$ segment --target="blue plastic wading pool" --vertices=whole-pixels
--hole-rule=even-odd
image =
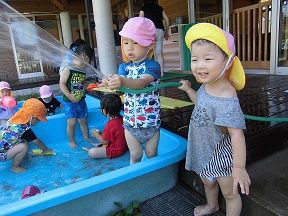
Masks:
[[[93,147],[83,140],[79,127],[76,128],[76,141],[79,147],[75,149],[69,148],[66,132],[66,120],[64,112],[56,115],[48,117],[48,122],[44,123],[39,123],[33,129],[39,138],[45,142],[45,144],[55,151],[56,155],[52,156],[35,156],[31,154],[31,149],[38,148],[33,143],[29,144],[29,153],[22,165],[28,170],[23,173],[17,174],[10,171],[11,161],[0,163],[0,215],[82,215],[95,215],[99,216],[106,215],[117,210],[114,202],[120,202],[123,207],[127,207],[132,201],[136,201],[141,202],[158,195],[173,188],[176,185],[178,176],[178,162],[185,157],[186,145],[186,140],[179,136],[164,129],[161,129],[161,135],[159,147],[159,156],[151,159],[143,159],[142,162],[129,166],[129,151],[117,158],[113,159],[90,159],[87,154],[81,147]],[[101,113],[98,99],[88,96],[86,99],[89,109],[89,129],[94,128],[103,129],[107,120]],[[34,185],[40,188],[43,193],[37,195],[26,199],[20,200],[23,189],[28,185]]]

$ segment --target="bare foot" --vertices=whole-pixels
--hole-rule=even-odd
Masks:
[[[194,216],[201,216],[210,214],[215,212],[219,209],[218,205],[217,207],[212,207],[207,204],[208,205],[204,205],[198,206],[194,209]]]
[[[21,167],[12,167],[11,170],[12,171],[16,173],[20,173],[25,171],[27,170]]]
[[[83,150],[87,152],[89,151],[89,148],[83,147],[82,148]]]
[[[90,138],[85,138],[84,137],[85,141],[94,146],[98,146],[96,145],[100,144],[94,141]]]
[[[75,142],[70,142],[69,145],[71,148],[76,148],[77,146]]]

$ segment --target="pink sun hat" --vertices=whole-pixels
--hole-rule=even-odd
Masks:
[[[46,85],[42,85],[44,86],[41,86],[39,90],[40,96],[43,100],[43,98],[47,98],[51,96],[52,96],[53,92],[50,86]]]
[[[155,26],[153,22],[149,19],[142,17],[133,17],[128,20],[124,25],[122,29],[119,33],[120,36],[128,38],[133,40],[142,46],[146,47],[150,45],[155,42],[156,27]]]
[[[41,193],[40,189],[36,186],[32,185],[29,185],[25,187],[22,193],[21,199],[25,199],[36,195]]]
[[[10,91],[11,88],[8,82],[4,81],[1,81],[0,84],[0,90],[7,89],[9,89]]]

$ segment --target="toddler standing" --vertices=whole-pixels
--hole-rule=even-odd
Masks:
[[[108,78],[107,84],[110,89],[116,89],[122,87],[134,89],[139,89],[152,86],[159,84],[161,75],[161,69],[159,63],[153,60],[147,58],[148,53],[152,51],[155,40],[156,29],[152,21],[143,17],[134,17],[127,21],[120,32],[124,57],[128,58],[129,62],[120,65],[118,71],[118,75],[114,75]],[[160,108],[159,91],[155,90],[151,92],[136,94],[125,93],[124,108],[124,121],[125,135],[130,154],[130,165],[140,161],[143,155],[143,152],[141,144],[146,144],[145,149],[146,157],[151,158],[157,155],[157,153],[160,135]],[[104,84],[107,82],[104,79]]]
[[[86,76],[84,72],[73,70],[66,66],[60,74],[60,79],[59,84],[60,88],[63,93],[63,103],[66,116],[67,120],[67,131],[69,142],[70,147],[77,147],[74,136],[76,123],[79,122],[82,133],[85,140],[89,140],[87,120],[88,111],[87,106],[85,99],[85,91],[84,84]],[[81,60],[90,63],[93,57],[93,51],[91,47],[86,44],[82,44],[72,48],[73,52],[78,55]],[[81,62],[78,63],[81,64]]]
[[[186,92],[195,105],[191,118],[189,128],[186,161],[186,169],[195,171],[201,178],[204,185],[207,201],[206,205],[196,207],[193,214],[197,216],[210,214],[218,210],[218,197],[219,185],[226,202],[226,216],[235,216],[240,215],[242,205],[240,196],[238,192],[238,184],[243,194],[249,194],[250,179],[245,168],[246,164],[246,152],[245,139],[243,131],[245,128],[245,121],[235,89],[238,90],[244,87],[245,79],[243,68],[239,60],[235,55],[234,41],[233,36],[212,24],[206,23],[201,23],[193,26],[187,31],[185,39],[186,44],[191,51],[191,70],[197,81],[203,83],[197,92],[191,88],[191,83],[188,81],[181,81],[182,85],[178,88]],[[235,75],[238,79],[234,79]]]

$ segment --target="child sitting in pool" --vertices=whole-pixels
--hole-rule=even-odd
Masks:
[[[8,96],[13,97],[12,93],[11,88],[8,82],[2,81],[0,83],[0,125],[3,124],[5,124],[9,118],[10,118],[14,115],[17,110],[17,106],[12,107],[8,107],[4,106],[5,105],[1,103],[3,99],[3,98]]]
[[[21,135],[26,131],[32,126],[37,124],[40,120],[44,122],[47,121],[46,116],[46,109],[44,105],[38,99],[32,98],[26,101],[21,109],[13,115],[5,125],[0,125],[0,162],[2,162],[13,159],[13,162],[11,170],[14,172],[22,172],[26,170],[22,167],[20,165],[26,155],[28,150],[28,146],[26,142],[21,139]]]
[[[38,98],[45,106],[47,111],[46,115],[50,116],[55,114],[55,110],[60,107],[61,108],[63,108],[62,104],[53,96],[53,92],[50,86],[46,85],[44,85],[39,88],[40,98]]]
[[[103,158],[107,157],[112,158],[117,157],[125,153],[128,148],[126,143],[123,125],[123,118],[120,114],[122,107],[122,103],[121,99],[118,95],[114,94],[107,94],[103,96],[100,104],[102,113],[109,118],[109,120],[106,125],[103,131],[102,135],[98,130],[94,129],[92,132],[92,136],[94,136],[101,144],[97,147],[89,149],[83,147],[84,150],[88,152],[89,157],[94,158]]]

